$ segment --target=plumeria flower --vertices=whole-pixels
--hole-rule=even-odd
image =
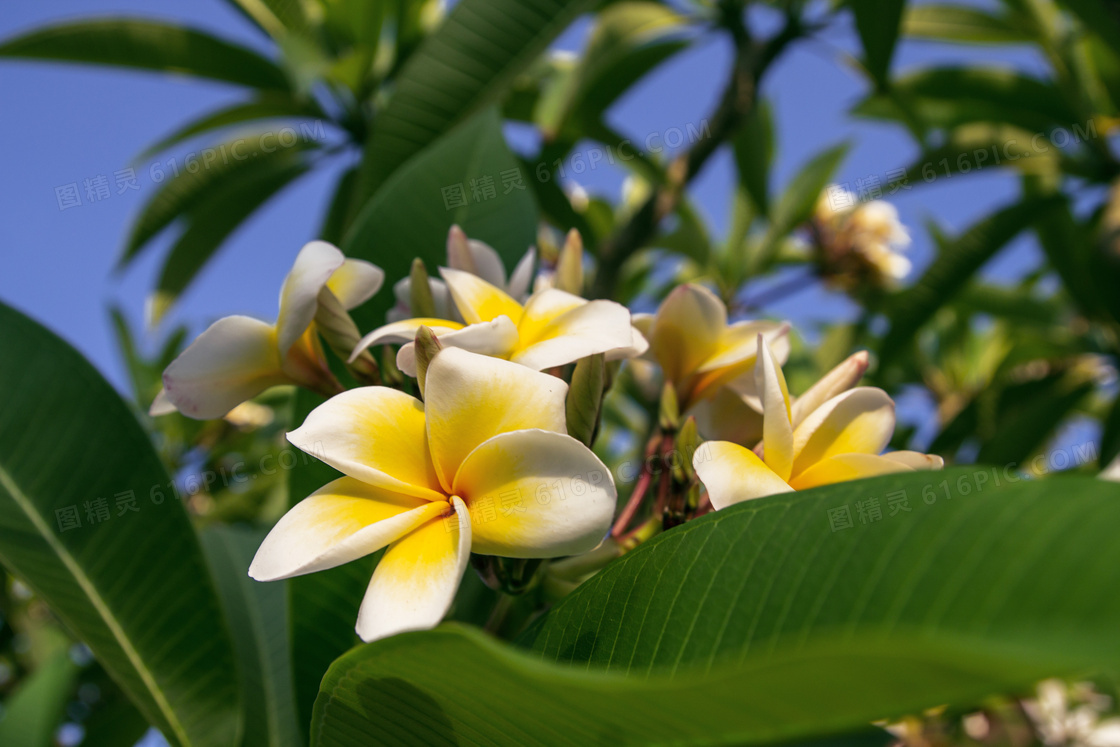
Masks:
[[[679,286],[672,291],[654,315],[635,315],[635,326],[649,339],[649,356],[658,362],[667,381],[674,385],[682,412],[717,395],[722,387],[729,386],[738,394],[756,398],[753,372],[757,350],[757,336],[764,333],[783,362],[789,354],[788,325],[765,321],[742,321],[729,325],[726,305],[705,286],[690,283]]]
[[[384,271],[366,261],[346,258],[335,246],[318,240],[303,246],[282,286],[277,323],[273,324],[241,315],[222,318],[206,329],[163,373],[164,390],[153,405],[153,416],[177,410],[197,419],[217,418],[272,386],[283,384],[295,384],[331,395],[340,389],[327,365],[314,321],[322,294],[333,294],[345,309],[352,309],[372,297],[383,283]]]
[[[524,299],[528,293],[533,279],[533,269],[536,258],[536,250],[531,247],[518,263],[507,284],[505,268],[499,254],[485,242],[468,238],[458,225],[453,225],[449,231],[447,242],[447,266],[453,269],[473,274],[502,290],[515,299]],[[437,278],[429,278],[428,281],[437,316],[459,322],[463,320],[452,300],[446,283]],[[388,321],[395,322],[414,317],[410,310],[412,281],[408,276],[394,284],[393,289],[397,303],[387,314]]]
[[[416,318],[390,323],[366,335],[354,350],[355,357],[373,344],[406,343],[398,353],[397,366],[412,377],[416,371],[413,339],[421,325],[431,328],[442,346],[459,348],[512,361],[536,370],[560,366],[597,353],[605,353],[608,359],[619,359],[641,354],[647,347],[645,339],[632,327],[629,309],[615,302],[604,300],[589,301],[571,293],[551,288],[534,293],[523,305],[500,288],[473,274],[449,268],[441,268],[440,273],[465,324],[449,319]]]
[[[779,362],[761,334],[756,343],[759,363],[755,370],[764,413],[761,456],[744,446],[724,441],[709,441],[696,451],[693,462],[698,476],[707,489],[711,504],[718,509],[749,499],[882,474],[917,470],[940,469],[944,463],[940,457],[909,451],[899,451],[880,455],[892,436],[895,424],[894,402],[879,388],[861,387],[851,389],[818,405],[795,427],[790,395]]]
[[[617,495],[610,472],[588,447],[566,434],[565,411],[566,384],[558,378],[519,365],[447,347],[433,357],[425,373],[425,402],[386,387],[356,388],[336,396],[313,411],[300,428],[288,434],[289,441],[345,474],[291,508],[264,540],[249,569],[250,576],[261,581],[277,580],[331,568],[388,547],[375,571],[359,611],[356,631],[366,642],[402,631],[434,627],[449,608],[471,552],[514,558],[548,558],[592,551],[607,534]]]
[[[879,277],[887,281],[896,281],[905,277],[911,269],[911,262],[900,253],[908,247],[911,241],[909,233],[900,220],[897,209],[891,204],[881,200],[874,200],[862,203],[852,193],[834,185],[827,188],[818,201],[814,215],[814,224],[826,253],[825,263],[841,269],[847,257],[854,257]]]

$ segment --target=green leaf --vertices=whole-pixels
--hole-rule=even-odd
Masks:
[[[535,657],[459,625],[401,635],[355,649],[336,661],[324,680],[311,730],[313,747],[406,743],[410,739],[442,744],[758,744],[805,740],[866,730],[866,723],[944,704],[973,705],[989,694],[1024,688],[1043,676],[1088,672],[1120,662],[1115,626],[1120,622],[1120,601],[1111,591],[1120,549],[1106,541],[1120,529],[1120,487],[1085,478],[1009,484],[1000,470],[976,468],[941,473],[910,473],[746,502],[669,531],[611,564],[548,612],[527,638]],[[832,532],[827,511],[874,496],[882,500],[883,519]],[[910,512],[889,517],[884,495],[906,490]]]
[[[302,0],[226,0],[227,4],[235,8],[266,33],[276,39],[283,39],[289,30],[301,31],[307,27],[308,23]]]
[[[294,695],[287,613],[286,585],[282,582],[262,583],[248,578],[247,570],[264,536],[264,532],[243,528],[215,525],[201,533],[201,542],[214,574],[218,590],[230,621],[242,690],[245,725],[241,747],[298,747],[305,744],[304,729],[297,720]]]
[[[184,74],[262,89],[288,91],[290,87],[286,74],[273,62],[255,52],[200,31],[153,21],[134,19],[100,19],[46,27],[0,44],[0,57],[49,60],[118,66]]]
[[[212,581],[186,512],[169,487],[169,479],[142,428],[121,398],[74,349],[31,320],[0,303],[0,391],[7,393],[0,414],[0,562],[26,582],[89,648],[150,721],[176,745],[233,744],[240,726],[232,649]],[[104,499],[111,518],[92,524],[85,506]],[[117,501],[127,504],[130,491],[135,494],[137,511],[119,512]],[[70,527],[59,520],[73,510],[82,526]]]
[[[8,747],[53,747],[55,731],[61,723],[65,707],[72,694],[78,668],[70,659],[65,647],[42,664],[4,701],[2,714],[0,718],[0,743]]]
[[[302,102],[284,94],[264,93],[255,99],[219,109],[206,115],[184,126],[147,148],[133,160],[137,162],[147,161],[152,157],[196,135],[237,124],[265,119],[290,119],[294,117],[306,117],[316,119],[316,126],[322,126],[321,120],[327,116],[314,101]],[[304,127],[310,126],[304,121]]]
[[[431,272],[445,261],[447,232],[452,224],[459,224],[470,237],[488,242],[502,256],[508,271],[536,239],[537,213],[529,183],[536,176],[522,168],[506,146],[496,109],[488,109],[453,130],[399,170],[364,208],[341,245],[346,255],[370,260],[386,270],[386,288],[409,274],[413,257],[421,257]],[[371,329],[382,323],[384,314],[394,302],[391,293],[381,293],[352,313],[360,329]],[[494,196],[473,195],[470,182],[488,177],[493,180]],[[510,186],[506,195],[501,172],[519,169],[523,190]],[[444,189],[459,188],[467,204],[447,203]]]
[[[873,94],[855,107],[852,112],[858,116],[898,120],[901,116],[891,96],[907,102],[912,113],[928,127],[950,129],[972,122],[988,122],[1009,124],[1031,133],[1049,131],[1057,127],[1069,127],[1083,120],[1077,109],[1070,105],[1061,89],[1052,83],[1009,70],[971,67],[939,67],[914,72],[892,81],[890,94]]]
[[[930,4],[926,5],[912,5],[907,9],[903,22],[903,34],[917,38],[981,44],[1016,43],[1032,41],[1030,35],[1016,27],[1010,19],[1004,15],[968,6],[948,4]]]
[[[1005,245],[1061,203],[1056,197],[1040,197],[1015,203],[999,210],[976,223],[955,239],[940,242],[937,258],[916,283],[893,298],[890,305],[890,327],[879,348],[883,369],[908,348],[918,331],[937,311],[960,291],[975,273]]]
[[[757,211],[767,215],[770,209],[769,190],[769,177],[774,151],[774,133],[771,107],[766,100],[755,106],[734,140],[734,152],[739,175],[739,180],[752,200]]]
[[[1010,386],[1001,393],[999,406],[1000,410],[993,435],[982,443],[977,460],[984,463],[1003,465],[1019,465],[1045,446],[1048,440],[1071,413],[1094,389],[1094,383],[1074,374],[1058,373],[1038,381]]]
[[[603,354],[597,354],[579,360],[575,366],[566,400],[566,418],[569,435],[589,446],[593,443],[598,427],[605,381],[605,367]]]
[[[1120,13],[1115,4],[1106,0],[1062,0],[1062,4],[1078,16],[1088,31],[1098,34],[1102,39],[1114,49],[1120,48]]]
[[[251,215],[271,198],[309,170],[309,165],[292,152],[270,161],[258,161],[260,167],[242,171],[238,178],[225,180],[199,203],[191,208],[187,217],[188,225],[172,247],[162,266],[152,309],[152,323],[157,322],[194,279],[230,235]]]
[[[135,259],[152,240],[178,219],[189,215],[226,185],[244,179],[249,181],[278,163],[287,165],[296,162],[303,151],[317,148],[317,144],[306,137],[298,139],[291,147],[280,147],[275,135],[266,131],[254,132],[201,151],[201,159],[174,159],[153,163],[148,174],[156,182],[166,181],[156,194],[144,205],[139,216],[133,224],[117,267],[123,267]]]
[[[848,0],[848,4],[855,17],[855,21],[865,54],[865,65],[876,82],[885,85],[892,57],[899,33],[903,12],[906,5],[906,0]]]
[[[359,177],[357,198],[364,202],[403,164],[456,125],[502,97],[518,74],[525,70],[578,15],[594,5],[593,0],[463,0],[455,5],[441,26],[425,40],[398,75],[391,100],[377,116],[371,137],[367,142]]]

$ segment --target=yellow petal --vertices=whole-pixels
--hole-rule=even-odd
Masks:
[[[440,272],[460,313],[468,324],[490,321],[502,315],[508,316],[515,324],[519,323],[522,313],[522,306],[499,288],[468,272],[446,268],[440,268]]]
[[[288,434],[288,440],[301,449],[350,476],[381,488],[430,500],[445,500],[427,447],[424,404],[405,393],[384,387],[363,387],[339,394],[313,410],[300,428]]]
[[[913,468],[900,461],[870,454],[849,453],[835,455],[814,464],[793,478],[790,483],[795,490],[803,490],[819,486],[890,473],[913,471]]]
[[[340,267],[332,274],[327,282],[327,286],[338,299],[345,309],[352,309],[368,300],[380,289],[385,277],[384,270],[366,261],[357,259],[346,259]]]
[[[850,390],[830,400],[815,410],[799,425],[794,434],[794,454],[793,475],[797,475],[814,464],[835,455],[854,453],[878,455],[889,442],[895,426],[894,403],[885,392],[878,388],[862,387]]]
[[[944,466],[944,459],[937,455],[926,454],[914,451],[902,450],[888,453],[881,456],[886,459],[896,461],[909,467],[915,470],[941,470]]]
[[[522,316],[518,324],[518,331],[523,345],[531,344],[542,338],[542,335],[552,322],[567,312],[588,304],[587,300],[573,294],[553,288],[549,288],[532,295],[525,304]]]
[[[715,352],[727,321],[726,307],[711,291],[701,285],[685,284],[673,290],[658,309],[647,337],[650,343],[650,350],[661,366],[666,378],[678,386]]]
[[[486,440],[501,433],[535,428],[566,433],[565,401],[567,386],[562,380],[507,361],[479,355],[455,348],[445,348],[436,355],[427,369],[425,390],[428,440],[437,473],[443,486],[449,491],[456,473],[467,455]]]
[[[789,325],[785,323],[769,322],[739,322],[727,328],[721,336],[714,354],[700,365],[690,388],[690,396],[695,401],[713,395],[717,389],[725,385],[733,385],[735,381],[747,378],[752,372],[756,362],[758,346],[757,340],[760,335],[764,337],[779,366],[788,358],[790,348],[788,338]]]
[[[454,514],[428,521],[392,544],[379,561],[360,608],[356,628],[358,635],[367,642],[410,630],[419,630],[435,627],[449,609],[469,560],[471,545],[471,527],[468,510],[460,499],[453,497]]]
[[[522,331],[525,319],[519,327],[519,350],[511,356],[511,360],[537,370],[563,365],[594,354],[629,349],[634,341],[629,309],[612,301],[597,300],[584,303],[561,314],[536,331],[535,337],[527,337]]]
[[[584,444],[564,434],[540,430],[527,430],[500,434],[483,443],[467,457],[455,478],[453,492],[465,501],[470,509],[474,551],[483,554],[522,558],[545,558],[586,553],[598,546],[609,529],[617,497],[610,470]]]
[[[361,352],[374,345],[381,344],[400,344],[413,341],[419,328],[423,326],[429,327],[437,334],[463,329],[464,325],[453,320],[433,318],[411,318],[389,323],[376,329],[364,336],[351,354],[350,361],[353,362]]]
[[[185,415],[199,419],[220,418],[237,405],[257,395],[272,386],[289,382],[283,372],[274,328],[265,322],[242,316],[224,317],[214,323],[168,366],[163,375],[166,399]]]
[[[425,500],[371,486],[348,476],[333,481],[298,503],[283,516],[261,544],[249,569],[249,576],[260,581],[278,580],[335,567],[377,551],[418,526],[449,510],[447,502]]]
[[[755,367],[756,382],[763,408],[763,438],[765,463],[784,480],[788,480],[793,469],[794,451],[794,441],[790,410],[790,397],[784,376],[776,358],[770,350],[763,335],[759,334],[757,339],[758,363]]]
[[[737,444],[723,441],[708,441],[701,445],[693,457],[693,465],[700,480],[707,489],[710,501],[716,510],[747,500],[787,492],[793,489],[750,450]]]

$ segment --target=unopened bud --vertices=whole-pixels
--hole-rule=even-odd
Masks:
[[[330,289],[324,287],[319,295],[315,319],[316,328],[333,352],[342,360],[347,361],[347,366],[357,379],[363,383],[373,385],[381,385],[380,372],[376,362],[370,353],[364,350],[349,361],[361,338],[361,334],[349,313]]]
[[[560,252],[557,265],[555,287],[561,290],[578,295],[583,291],[583,242],[580,233],[574,227],[568,233],[563,247]]]
[[[423,261],[419,258],[414,258],[410,271],[409,290],[410,297],[409,302],[411,315],[415,318],[431,318],[437,316],[435,302],[431,290],[430,280]]]
[[[854,387],[862,378],[868,369],[870,358],[867,351],[860,351],[850,356],[826,374],[804,393],[794,401],[791,407],[792,424],[795,428],[816,409],[832,398]]]
[[[597,430],[605,380],[605,370],[604,355],[601,353],[578,360],[574,370],[566,401],[566,412],[568,434],[588,446],[592,444]]]
[[[426,372],[432,360],[442,347],[430,327],[422,326],[416,332],[414,350],[416,359],[417,381],[422,397],[425,389]]]
[[[452,225],[448,233],[447,246],[448,263],[451,268],[477,274],[477,269],[470,248],[469,239],[463,230],[457,225]]]
[[[676,430],[679,424],[680,418],[679,404],[677,394],[672,384],[667,382],[663,387],[660,401],[659,412],[659,425],[662,431],[667,432],[672,432]]]

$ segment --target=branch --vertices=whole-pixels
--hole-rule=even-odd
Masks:
[[[591,293],[592,298],[611,298],[616,288],[624,262],[653,238],[662,220],[676,209],[685,188],[700,171],[714,152],[727,140],[734,136],[742,124],[752,113],[756,104],[758,87],[763,74],[780,53],[803,32],[799,16],[790,14],[782,31],[763,44],[755,43],[743,22],[743,11],[734,2],[723,6],[724,26],[731,32],[736,52],[731,75],[717,108],[709,119],[711,135],[699,141],[689,150],[676,157],[668,166],[665,183],[657,188],[626,224],[605,240],[599,247],[599,263]]]

